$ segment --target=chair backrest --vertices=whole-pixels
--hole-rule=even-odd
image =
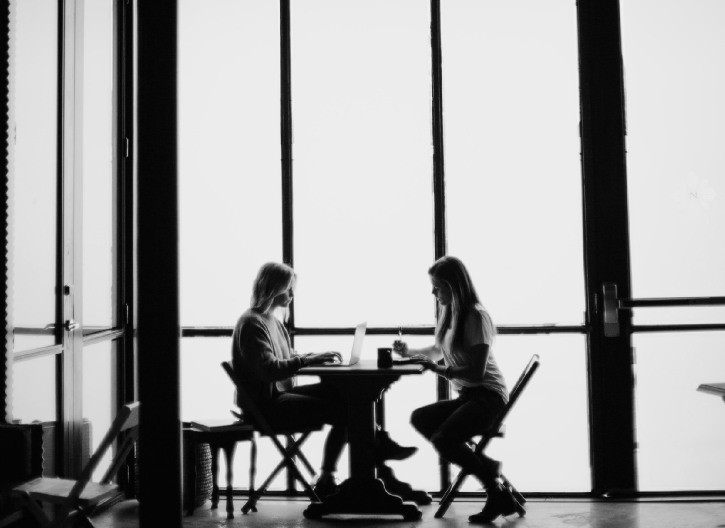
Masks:
[[[133,402],[122,407],[87,464],[83,469],[79,478],[67,498],[73,501],[77,499],[90,480],[99,463],[121,432],[125,432],[123,440],[101,482],[103,484],[108,484],[124,462],[138,436],[139,410],[140,402]]]
[[[539,367],[540,362],[538,354],[534,354],[524,369],[522,373],[509,394],[509,401],[499,415],[493,426],[496,430],[500,427],[525,388],[533,375]]]
[[[243,412],[259,429],[264,435],[273,435],[273,431],[263,414],[256,403],[252,398],[240,378],[234,370],[232,364],[228,361],[224,361],[220,364],[231,380],[235,387],[241,406]]]

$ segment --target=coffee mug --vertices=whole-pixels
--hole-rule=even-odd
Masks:
[[[387,347],[385,348],[377,348],[378,353],[378,357],[377,364],[378,368],[389,368],[393,366],[392,348]]]

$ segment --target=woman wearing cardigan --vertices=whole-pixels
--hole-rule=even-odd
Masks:
[[[341,453],[347,440],[347,404],[334,386],[324,383],[296,386],[295,374],[305,366],[341,361],[340,353],[332,351],[299,355],[292,349],[289,336],[278,315],[287,316],[289,304],[293,301],[296,277],[294,271],[287,265],[271,262],[261,267],[254,282],[250,308],[239,317],[233,333],[232,360],[234,370],[273,428],[307,426],[314,424],[327,424],[331,426],[325,442],[320,476],[315,485],[315,491],[321,498],[339,491],[334,476]],[[376,433],[376,456],[378,461],[408,458],[418,449],[413,447],[402,447],[392,441],[384,430]]]

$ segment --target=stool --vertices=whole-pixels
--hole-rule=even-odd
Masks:
[[[226,510],[228,519],[234,518],[233,511],[233,462],[237,442],[250,440],[251,444],[249,483],[250,481],[250,493],[254,493],[254,481],[256,473],[256,459],[257,449],[254,428],[248,424],[243,423],[230,428],[226,428],[222,431],[206,431],[193,427],[187,427],[183,429],[184,438],[190,440],[192,446],[202,443],[209,443],[211,454],[212,485],[211,508],[216,510],[219,502],[218,469],[218,457],[220,449],[224,452],[226,465]],[[190,476],[191,480],[190,485],[192,495],[186,515],[193,515],[195,507],[196,479],[196,467]]]

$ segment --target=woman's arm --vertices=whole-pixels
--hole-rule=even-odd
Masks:
[[[442,357],[442,353],[437,345],[414,349],[408,347],[407,343],[396,339],[393,344],[393,350],[403,357],[408,357],[416,355],[422,355],[427,357],[433,361],[439,361]]]
[[[472,361],[467,365],[461,366],[439,365],[433,362],[425,367],[441,376],[449,380],[460,379],[474,383],[479,383],[483,380],[485,371],[485,365],[487,364],[490,348],[488,344],[480,343],[469,348],[467,353],[471,355]]]

